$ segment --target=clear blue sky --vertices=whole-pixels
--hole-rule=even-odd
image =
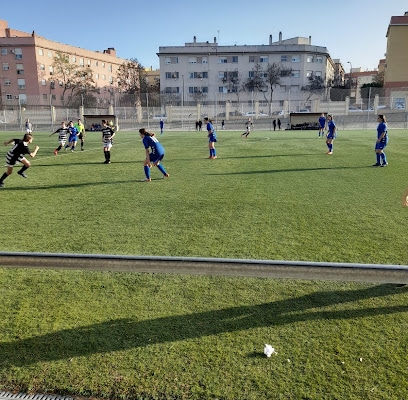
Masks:
[[[265,1],[207,0],[196,2],[176,0],[168,1],[100,0],[72,0],[68,1],[42,0],[37,1],[27,0],[13,1],[9,0],[0,12],[0,19],[8,21],[9,27],[27,32],[32,32],[51,40],[91,50],[101,51],[109,47],[115,47],[118,57],[127,59],[136,58],[146,67],[160,68],[157,53],[160,46],[181,46],[197,37],[197,41],[212,41],[216,36],[219,45],[245,45],[268,44],[270,33],[277,41],[280,30],[284,39],[297,36],[312,37],[312,44],[327,47],[332,58],[340,59],[347,71],[350,66],[347,61],[352,63],[353,68],[361,67],[365,70],[377,68],[379,59],[383,58],[386,50],[386,32],[392,15],[403,15],[408,9],[408,2],[404,0],[345,0],[338,2],[330,2],[326,0]]]

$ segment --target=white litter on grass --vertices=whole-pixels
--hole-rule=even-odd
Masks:
[[[276,354],[276,352],[274,348],[270,345],[269,344],[265,344],[264,350],[264,354],[268,357],[271,357],[272,354]]]

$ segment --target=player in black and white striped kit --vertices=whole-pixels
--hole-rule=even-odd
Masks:
[[[51,134],[48,136],[51,136],[55,134],[56,133],[58,133],[58,137],[59,145],[54,151],[54,155],[57,155],[59,151],[64,146],[65,146],[69,133],[69,126],[68,128],[65,122],[61,122],[61,127]]]
[[[39,149],[37,145],[32,153],[28,147],[28,145],[33,142],[33,138],[31,134],[25,134],[22,140],[20,139],[11,139],[8,141],[4,142],[5,147],[9,144],[14,143],[13,147],[9,150],[6,156],[6,163],[7,169],[5,173],[1,176],[0,181],[0,187],[4,187],[4,181],[8,176],[12,174],[14,165],[15,166],[18,161],[24,165],[17,173],[24,178],[28,178],[25,172],[31,165],[29,161],[25,157],[26,154],[30,155],[32,158],[35,157]]]
[[[113,138],[115,135],[115,131],[109,126],[107,121],[106,120],[102,120],[102,139],[105,158],[104,164],[109,164],[111,163],[110,158],[110,151],[113,144]]]

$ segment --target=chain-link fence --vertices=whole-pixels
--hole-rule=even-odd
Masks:
[[[365,97],[349,98],[350,91],[336,94],[336,98],[345,97],[341,100],[328,100],[328,95],[320,96],[312,94],[298,98],[294,95],[283,100],[268,101],[261,93],[243,102],[237,93],[233,99],[229,94],[218,93],[212,100],[200,93],[183,96],[179,94],[168,94],[140,93],[132,95],[107,91],[96,98],[83,97],[76,106],[70,107],[53,104],[42,104],[37,96],[29,97],[23,101],[18,98],[2,102],[0,110],[0,129],[5,131],[24,130],[25,121],[29,119],[36,130],[53,130],[64,121],[75,120],[86,115],[116,115],[120,130],[136,130],[143,126],[153,130],[158,129],[160,119],[164,120],[166,130],[174,130],[193,131],[198,129],[197,122],[207,116],[212,119],[217,129],[221,129],[223,120],[225,130],[238,130],[243,129],[246,121],[251,118],[254,128],[261,130],[273,130],[273,121],[280,120],[282,129],[290,129],[290,113],[331,113],[339,129],[374,129],[377,123],[376,114],[385,114],[390,127],[396,129],[408,129],[408,116],[406,108],[407,95],[403,92],[392,97],[382,97],[378,94],[372,95],[369,91]]]

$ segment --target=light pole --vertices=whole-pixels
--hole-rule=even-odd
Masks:
[[[55,87],[55,83],[52,79],[50,82],[50,105],[51,121],[51,128],[52,128],[54,120],[53,115],[52,97],[52,89],[56,88]]]
[[[182,73],[182,94],[181,101],[182,113],[181,120],[182,130],[184,130],[184,76]]]
[[[351,96],[353,87],[352,72],[352,63],[349,61],[346,62],[349,64],[350,64],[350,74],[349,78],[350,82],[350,98]]]
[[[148,88],[148,77],[145,78],[146,84],[146,99],[147,115],[147,122],[148,130],[150,130],[150,126],[149,109],[149,105]]]

